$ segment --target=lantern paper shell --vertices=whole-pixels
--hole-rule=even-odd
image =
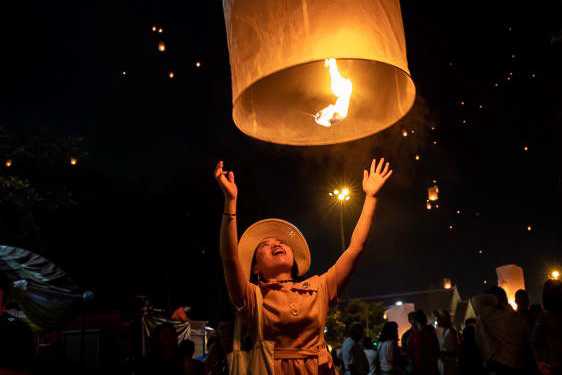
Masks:
[[[522,268],[518,266],[514,265],[507,265],[496,268],[498,280],[498,286],[504,289],[507,295],[509,303],[514,307],[515,301],[515,293],[520,289],[525,289],[524,273]]]
[[[437,185],[435,185],[428,188],[428,200],[432,202],[437,201],[439,198],[439,189]]]
[[[411,326],[408,320],[408,314],[415,311],[415,305],[412,303],[405,303],[399,306],[397,305],[391,307],[385,311],[386,320],[396,322],[398,325],[399,337],[401,337]]]
[[[294,145],[322,145],[350,141],[374,134],[394,124],[408,112],[415,100],[415,86],[409,72],[399,0],[297,0],[275,1],[251,0],[223,0],[231,69],[234,122],[243,133],[255,138],[274,143]],[[328,127],[319,126],[314,120],[314,114],[329,105],[335,103],[335,97],[330,88],[330,77],[324,61],[328,58],[335,58],[341,75],[351,80],[353,86],[347,118]]]

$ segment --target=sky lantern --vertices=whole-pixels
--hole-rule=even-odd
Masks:
[[[384,314],[387,320],[395,322],[398,324],[398,329],[399,337],[401,337],[411,326],[408,320],[408,314],[415,311],[415,305],[412,303],[401,303],[399,304],[397,303],[393,306],[387,309]]]
[[[166,50],[166,46],[164,42],[162,41],[161,40],[158,44],[158,51],[161,52],[165,52]]]
[[[439,189],[437,185],[435,183],[434,185],[429,187],[428,190],[428,199],[430,202],[434,202],[438,200],[439,198]]]
[[[320,145],[340,143],[372,135],[394,124],[406,114],[412,106],[415,98],[415,87],[407,64],[405,39],[399,0],[310,0],[270,1],[224,0],[223,4],[230,58],[233,99],[233,118],[236,125],[242,132],[252,137],[269,142],[292,145]]]
[[[446,289],[452,289],[453,285],[451,279],[449,278],[444,278],[443,281],[443,288]]]
[[[498,280],[498,285],[505,290],[508,298],[508,302],[516,309],[515,298],[515,293],[521,289],[525,289],[524,273],[522,268],[516,265],[506,265],[496,268]]]
[[[11,167],[13,163],[11,159],[9,159],[5,160],[5,164],[4,162],[6,168],[10,168]]]
[[[70,165],[75,166],[77,165],[78,161],[78,159],[74,157],[71,157],[69,161],[70,163]]]

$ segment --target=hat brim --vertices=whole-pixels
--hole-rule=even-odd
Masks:
[[[248,280],[250,279],[251,273],[251,267],[254,253],[258,245],[266,238],[275,238],[284,242],[291,247],[298,272],[298,276],[304,275],[308,270],[310,266],[310,259],[311,259],[309,247],[305,238],[298,228],[294,225],[284,220],[272,218],[259,221],[250,226],[243,234],[240,239],[238,247],[238,254],[241,266]]]

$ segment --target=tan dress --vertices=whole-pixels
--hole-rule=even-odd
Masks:
[[[264,339],[274,343],[274,375],[296,375],[337,374],[324,339],[324,330],[330,301],[337,296],[337,287],[335,275],[335,266],[325,273],[319,276],[313,276],[301,282],[296,283],[286,282],[260,283],[259,287],[263,296],[262,312],[263,316],[263,331]],[[257,285],[249,284],[247,291],[244,311],[247,316],[248,322],[256,322],[257,312],[256,293]],[[252,327],[253,332],[257,327]]]

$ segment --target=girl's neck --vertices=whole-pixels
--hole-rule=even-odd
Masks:
[[[293,279],[291,273],[289,272],[281,272],[283,273],[276,274],[276,275],[269,278],[267,278],[263,281],[270,282],[275,282],[290,281]]]

